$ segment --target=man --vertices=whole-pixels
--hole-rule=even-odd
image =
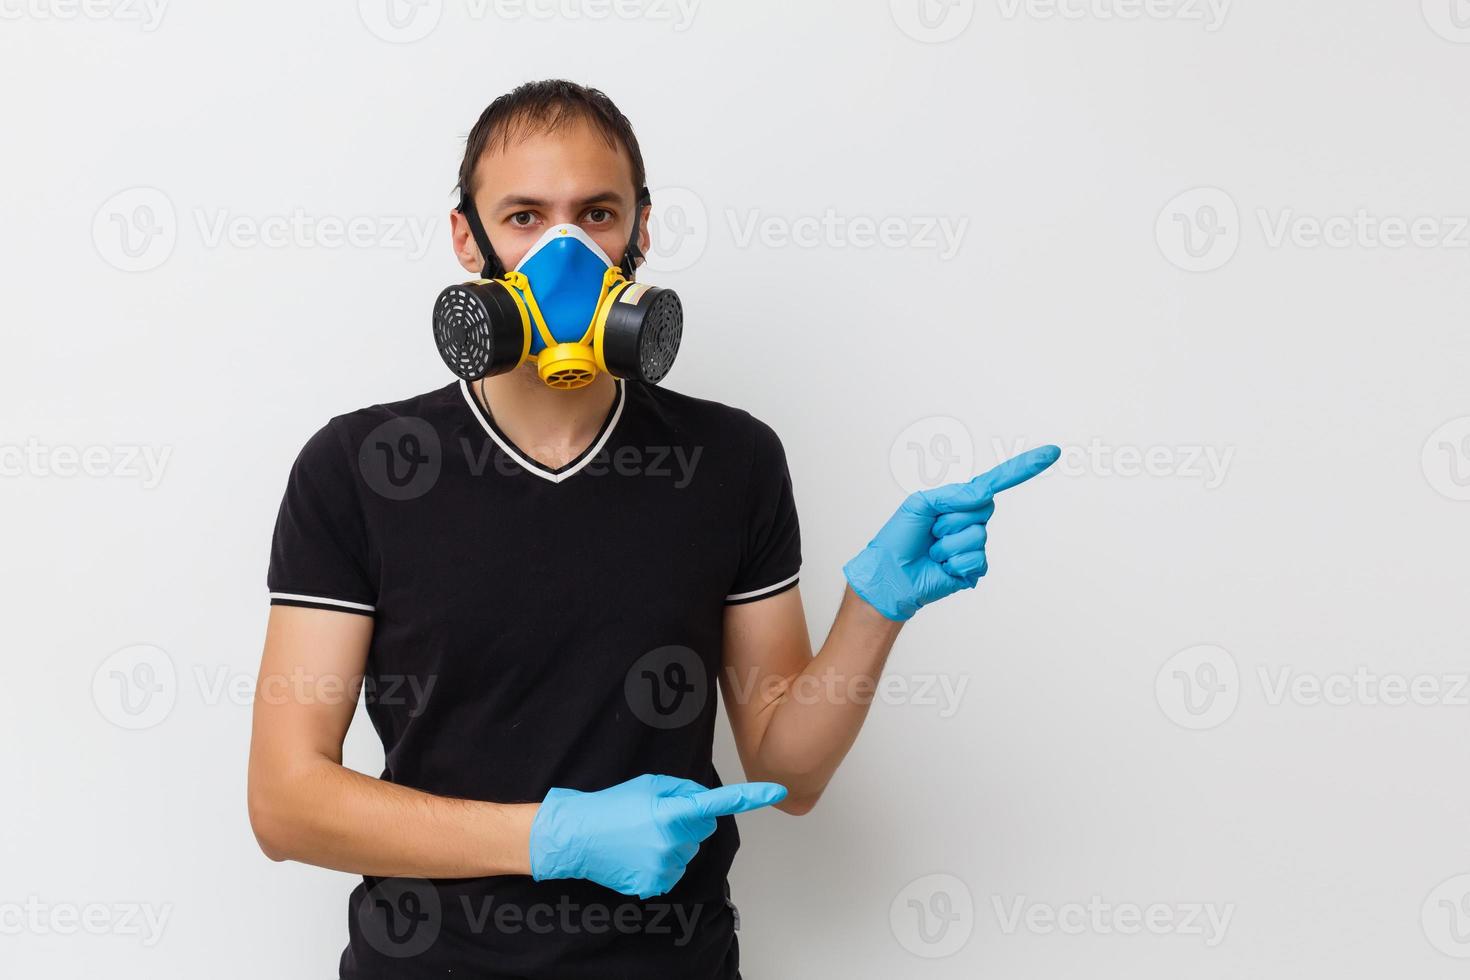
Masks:
[[[828,693],[877,679],[902,623],[924,604],[978,583],[994,493],[1038,473],[1056,458],[1054,446],[1030,452],[973,481],[914,494],[845,571],[850,584],[826,641],[813,657],[799,590],[799,525],[782,443],[770,427],[739,409],[589,369],[575,386],[552,387],[529,343],[516,368],[334,418],[308,442],[293,467],[275,530],[268,580],[272,603],[255,709],[249,792],[251,822],[265,854],[364,875],[351,900],[342,977],[738,977],[737,915],[725,880],[739,841],[732,814],[770,804],[792,815],[810,811],[855,739],[868,709],[864,698],[790,696],[814,680]],[[473,275],[528,271],[553,243],[631,273],[648,242],[643,160],[630,124],[603,93],[566,82],[528,83],[491,104],[470,133],[460,174],[461,205],[450,217],[458,261]],[[342,767],[342,744],[361,685],[386,755],[378,779]],[[723,786],[711,762],[718,679],[748,784]],[[547,309],[561,270],[517,281]]]

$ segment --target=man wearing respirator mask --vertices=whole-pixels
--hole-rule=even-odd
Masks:
[[[268,578],[272,609],[258,691],[284,676],[360,678],[387,767],[376,780],[342,766],[342,746],[356,698],[257,697],[250,769],[251,822],[266,854],[364,875],[351,899],[342,977],[739,977],[738,915],[725,880],[740,841],[732,815],[771,805],[793,815],[811,810],[857,736],[870,698],[793,696],[809,685],[828,692],[876,684],[901,625],[924,605],[979,583],[994,495],[1041,472],[1058,457],[1055,446],[1029,451],[970,481],[914,493],[844,569],[848,587],[827,639],[813,656],[799,590],[800,530],[782,442],[771,428],[745,411],[659,387],[679,351],[685,308],[674,291],[638,280],[650,207],[641,153],[629,122],[604,94],[567,81],[529,83],[490,104],[469,135],[452,226],[456,258],[475,279],[443,290],[433,308],[433,339],[457,381],[428,394],[335,417],[311,438],[293,466],[274,534]],[[723,784],[711,761],[718,686],[748,783]]]

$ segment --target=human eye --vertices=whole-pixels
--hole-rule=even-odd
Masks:
[[[589,209],[586,213],[586,219],[588,223],[596,225],[603,225],[611,223],[614,219],[614,215],[609,209],[601,207],[595,207]]]
[[[527,228],[534,224],[535,220],[535,216],[533,212],[527,211],[520,211],[509,216],[508,220],[513,227],[520,228]]]

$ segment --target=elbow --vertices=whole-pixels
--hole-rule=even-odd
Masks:
[[[288,853],[257,833],[256,838],[262,852],[270,861],[280,863],[287,861],[289,857]]]
[[[787,796],[782,802],[775,804],[775,808],[784,813],[794,816],[802,816],[811,812],[820,798],[821,790],[814,793],[800,794],[793,793]]]
[[[830,772],[801,760],[778,759],[772,763],[766,759],[760,768],[747,769],[747,778],[778,783],[788,790],[786,797],[774,805],[774,809],[793,816],[801,816],[811,812],[822,795],[831,776]]]
[[[284,862],[292,857],[288,842],[290,838],[289,822],[282,813],[279,803],[266,792],[252,784],[248,794],[248,811],[251,828],[261,852],[273,862]]]

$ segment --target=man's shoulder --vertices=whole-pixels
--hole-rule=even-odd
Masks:
[[[326,427],[347,435],[363,435],[384,424],[398,421],[407,428],[420,420],[431,424],[445,413],[455,411],[463,398],[460,382],[456,381],[438,388],[395,401],[381,402],[332,416]]]
[[[300,452],[302,462],[314,466],[327,465],[335,458],[354,458],[368,436],[388,436],[396,441],[398,437],[432,433],[444,418],[455,410],[455,401],[462,397],[458,381],[442,387],[403,399],[377,403],[331,416],[310,435]]]
[[[763,437],[768,433],[775,434],[769,425],[749,411],[714,399],[695,396],[666,387],[640,384],[629,382],[630,389],[659,417],[660,422],[674,431],[704,436],[720,434],[733,435],[746,440]]]

